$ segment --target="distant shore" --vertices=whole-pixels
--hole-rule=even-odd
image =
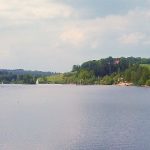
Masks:
[[[12,83],[0,84],[0,86],[7,85],[70,85],[85,86],[91,86],[89,85],[94,86],[94,85],[97,86],[117,86],[124,87],[128,86],[141,87],[148,87],[149,89],[150,86],[144,85],[136,85],[132,83],[126,82],[121,82],[117,84],[112,84],[108,85],[104,84],[82,84],[68,83],[62,83],[64,84],[58,83],[45,83],[31,84],[25,84],[19,83],[21,84],[17,83]]]

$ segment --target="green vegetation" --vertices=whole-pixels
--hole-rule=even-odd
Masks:
[[[0,72],[0,82],[6,84],[35,84],[37,78],[30,75],[16,75],[8,73],[4,73]]]
[[[25,71],[21,69],[15,70],[7,70],[1,69],[0,72],[0,83],[9,84],[35,84],[37,79],[37,78],[42,77],[43,77],[54,74],[54,73],[49,72],[33,71]]]
[[[148,85],[148,81],[150,78],[150,71],[149,69],[145,67],[141,67],[140,65],[135,65],[131,67],[126,70],[123,74],[124,81],[131,82],[135,85],[141,85],[139,86],[144,85]]]
[[[43,77],[39,78],[39,82],[42,84],[64,84],[65,83],[64,80],[64,75],[62,74],[58,74],[56,75],[45,77]]]
[[[19,70],[0,70],[0,82],[6,83],[21,84],[35,84],[37,79],[39,80],[39,83],[44,84],[84,84],[82,85],[93,84],[111,85],[116,84],[131,84],[141,86],[146,86],[144,85],[150,86],[150,58],[142,58],[138,57],[138,58],[131,57],[125,58],[123,57],[119,58],[115,58],[109,57],[105,59],[95,60],[85,62],[81,65],[74,65],[71,72],[66,73],[62,74],[58,74],[49,72],[29,71]]]
[[[131,84],[142,86],[140,85],[145,85],[149,86],[150,84],[150,59],[142,58],[138,57],[138,58],[131,57],[125,58],[123,57],[119,58],[115,58],[109,57],[109,58],[97,60],[94,60],[86,62],[81,65],[74,65],[72,71],[67,73],[55,75],[54,76],[38,78],[40,83],[45,83],[52,84],[50,83],[61,84],[98,84],[109,85],[123,83],[133,83]]]
[[[145,67],[149,69],[150,71],[150,64],[140,64],[141,67]]]

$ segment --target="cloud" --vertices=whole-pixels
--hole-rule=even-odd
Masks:
[[[125,35],[120,38],[120,42],[124,44],[136,44],[141,43],[141,41],[145,38],[145,34],[136,32],[137,33],[132,33]]]
[[[2,50],[0,50],[0,52],[1,58],[8,57],[10,56],[9,51],[4,50],[6,51]]]
[[[86,37],[85,36],[84,32],[81,30],[77,28],[73,28],[69,29],[68,28],[63,32],[61,33],[60,38],[65,44],[68,44],[69,43],[75,46],[79,46],[84,42],[85,42]]]
[[[146,41],[149,33],[150,19],[150,10],[144,10],[134,9],[136,10],[129,11],[127,14],[123,15],[111,15],[104,17],[100,17],[92,19],[82,20],[78,20],[73,23],[75,24],[66,24],[66,26],[64,30],[60,35],[62,42],[66,42],[69,44],[67,45],[72,44],[74,45],[76,43],[82,47],[85,46],[85,47],[98,48],[102,43],[105,44],[111,41],[117,42],[121,44],[127,44],[125,45],[132,44],[137,44],[140,42],[144,42],[145,39]]]
[[[67,18],[71,16],[75,15],[73,8],[66,4],[61,3],[51,2],[47,0],[24,0],[26,1],[18,0],[0,0],[0,19],[3,19],[7,21],[19,21],[17,22],[26,21],[30,21],[40,19],[44,19],[63,18]]]
[[[92,15],[86,10],[86,16],[92,16],[84,18],[83,14],[68,3],[63,3],[65,0],[58,1],[60,0],[28,0],[24,1],[20,0],[0,0],[0,42],[1,40],[0,49],[0,63],[8,66],[13,65],[20,68],[27,68],[49,70],[62,71],[70,70],[73,64],[78,64],[90,59],[97,59],[109,56],[124,56],[135,55],[146,56],[150,55],[149,47],[150,39],[150,32],[149,28],[150,24],[150,9],[145,9],[137,8],[129,11],[123,14],[108,14],[104,16]],[[9,59],[3,59],[3,55],[9,56]],[[17,26],[12,26],[16,23],[20,24]]]
[[[64,29],[60,35],[60,40],[65,43],[72,46],[77,45],[79,46],[77,47],[86,47],[94,49],[99,47],[103,42],[107,38],[111,35],[116,33],[121,32],[126,28],[127,28],[128,24],[129,23],[127,18],[126,17],[118,16],[120,15],[116,16],[111,15],[111,16],[95,18],[95,19],[80,20],[76,20],[73,24],[68,23],[66,24]]]

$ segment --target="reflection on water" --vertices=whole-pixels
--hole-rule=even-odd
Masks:
[[[1,85],[0,88],[0,149],[5,150],[128,150],[150,150],[150,145],[150,92],[150,88],[126,87],[104,86],[86,86],[64,85]]]

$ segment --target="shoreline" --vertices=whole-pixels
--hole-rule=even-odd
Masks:
[[[84,86],[113,86],[128,87],[141,87],[150,88],[150,86],[144,85],[140,85],[142,86],[138,85],[140,86],[136,85],[132,84],[134,83],[121,82],[121,83],[109,85],[101,84],[77,84],[69,83],[71,84],[67,83],[69,84],[63,84],[59,83],[61,84],[57,83],[46,83],[32,84],[14,84],[12,83],[8,84],[10,83],[6,84],[0,84],[0,86],[11,85],[32,85],[36,86],[41,85],[69,85]]]
[[[126,82],[125,82],[121,82],[115,85],[122,86],[137,86],[132,83]]]

